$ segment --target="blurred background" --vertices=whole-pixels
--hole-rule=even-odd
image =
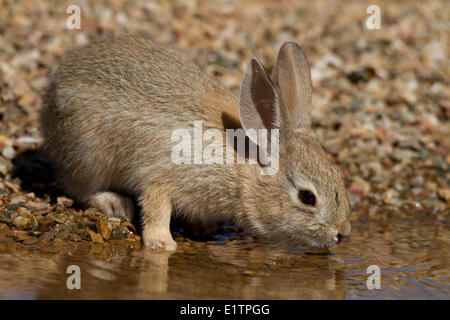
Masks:
[[[278,49],[284,41],[293,40],[301,44],[311,64],[314,88],[313,103],[313,119],[316,132],[324,146],[344,169],[349,179],[352,205],[368,195],[395,206],[402,206],[404,200],[421,201],[424,206],[441,212],[450,198],[448,187],[450,156],[450,87],[449,38],[450,5],[449,1],[380,1],[381,29],[369,30],[365,24],[370,15],[366,11],[371,1],[117,1],[15,1],[1,0],[0,5],[0,146],[3,150],[0,162],[0,174],[5,176],[7,163],[17,152],[32,146],[35,138],[39,143],[38,115],[42,102],[41,96],[49,73],[70,48],[82,45],[103,34],[145,34],[155,41],[167,43],[186,52],[206,72],[219,78],[231,90],[237,92],[245,64],[251,56],[257,56],[270,71],[274,63]],[[80,7],[80,29],[68,30],[67,24],[70,14],[65,11],[74,4]]]

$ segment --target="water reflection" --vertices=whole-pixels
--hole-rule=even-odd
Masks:
[[[307,255],[303,249],[281,249],[253,239],[244,239],[227,235],[227,241],[194,242],[179,242],[179,249],[173,253],[136,250],[130,246],[102,245],[84,242],[77,244],[66,243],[46,248],[25,247],[12,241],[0,246],[0,297],[4,299],[91,299],[96,298],[105,299],[269,299],[450,299],[448,248],[449,229],[447,222],[428,219],[402,219],[354,225],[351,239],[336,247],[331,255]],[[82,290],[68,290],[66,286],[66,268],[73,263],[81,267]],[[381,290],[369,290],[365,284],[369,275],[366,267],[376,264],[381,268]]]

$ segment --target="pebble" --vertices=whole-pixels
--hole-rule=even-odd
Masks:
[[[5,177],[8,172],[8,164],[5,159],[5,158],[0,157],[0,177]]]
[[[12,198],[11,197],[9,204],[13,205],[20,204],[25,204],[26,202],[26,197],[24,196],[17,196]]]
[[[357,176],[353,178],[353,183],[362,191],[363,195],[367,195],[370,191],[371,187],[369,183],[360,177]]]
[[[102,235],[94,232],[95,231],[90,230],[88,231],[91,238],[92,242],[96,243],[103,244],[104,242]]]
[[[40,241],[42,242],[46,242],[48,243],[52,241],[55,237],[54,233],[48,232],[44,232],[44,234],[43,232],[39,238]]]
[[[12,216],[11,211],[5,210],[1,211],[0,212],[0,222],[9,223],[13,222],[12,221]]]
[[[13,159],[15,156],[15,151],[13,147],[11,146],[7,146],[3,148],[2,153],[3,156],[8,159]]]
[[[420,187],[424,185],[425,180],[424,176],[420,175],[418,176],[417,176],[412,179],[411,180],[411,185],[415,187]]]
[[[58,197],[57,200],[57,204],[64,207],[68,208],[72,206],[74,202],[72,199],[65,197]]]
[[[38,227],[38,223],[35,217],[26,208],[20,207],[18,210],[19,215],[18,216],[14,218],[13,223],[16,227],[23,228],[36,228]]]
[[[438,193],[439,197],[440,197],[444,200],[448,202],[450,202],[450,189],[443,188],[439,188],[441,189],[438,189]]]
[[[116,240],[120,240],[126,238],[129,233],[129,232],[128,228],[120,226],[112,230],[110,238]]]
[[[100,233],[105,240],[107,240],[110,238],[112,230],[110,223],[105,219],[100,219],[97,223],[97,230],[101,231],[100,232]]]
[[[22,216],[18,216],[13,220],[13,224],[17,227],[23,227],[27,226],[30,222],[30,220],[26,217]]]
[[[399,194],[396,190],[392,189],[390,189],[384,193],[383,196],[383,201],[387,204],[398,204],[398,200]]]
[[[10,230],[7,224],[5,223],[0,223],[0,234],[4,234],[9,232]]]
[[[82,240],[82,237],[79,235],[75,233],[64,231],[60,233],[56,236],[56,239],[58,239],[70,241],[78,242]]]

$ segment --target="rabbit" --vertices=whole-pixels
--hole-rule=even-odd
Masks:
[[[217,221],[229,221],[248,229],[256,236],[269,240],[276,244],[322,249],[331,247],[350,234],[349,208],[342,174],[328,159],[319,142],[311,130],[311,111],[312,87],[309,63],[301,47],[296,42],[286,42],[281,46],[271,77],[256,57],[252,57],[247,64],[238,96],[225,88],[218,80],[205,74],[188,58],[173,48],[156,43],[144,37],[113,36],[76,48],[65,56],[57,69],[51,74],[42,109],[41,120],[44,143],[43,148],[57,164],[60,180],[68,194],[83,206],[96,208],[108,216],[117,216],[131,221],[135,205],[129,196],[135,197],[141,209],[142,237],[145,246],[170,251],[178,248],[170,232],[171,216],[183,217],[193,225],[206,226]],[[269,141],[278,131],[279,147],[279,168],[275,174],[262,174],[262,164],[175,164],[171,159],[173,145],[172,132],[179,128],[186,128],[192,132],[195,121],[202,121],[203,127],[219,129],[225,137],[226,128],[241,129],[247,134],[251,128],[269,130]]]

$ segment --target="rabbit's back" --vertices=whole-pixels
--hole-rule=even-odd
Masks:
[[[166,172],[170,158],[171,134],[175,129],[192,127],[195,120],[202,120],[206,127],[223,128],[222,109],[229,109],[231,114],[237,114],[236,98],[215,80],[202,73],[188,58],[176,51],[143,38],[109,38],[75,49],[67,55],[52,76],[45,100],[42,116],[43,133],[45,138],[45,147],[60,166],[65,185],[77,185],[76,181],[92,181],[85,187],[92,190],[106,188],[133,190],[138,188],[144,171]],[[79,190],[68,190],[73,194]]]
[[[139,107],[147,107],[138,102],[151,102],[153,106],[174,103],[183,98],[197,100],[212,90],[216,90],[221,94],[226,92],[217,81],[205,75],[189,58],[173,49],[153,42],[144,38],[107,38],[76,49],[68,54],[52,77],[52,81],[55,85],[56,93],[64,94],[64,90],[78,90],[81,95],[87,90],[96,92],[105,98],[113,100],[129,98],[130,103],[126,105],[135,110]]]

